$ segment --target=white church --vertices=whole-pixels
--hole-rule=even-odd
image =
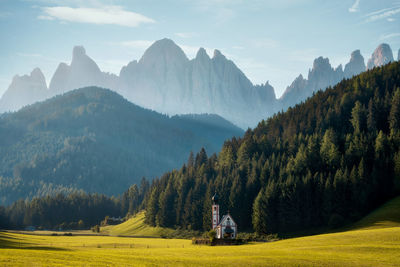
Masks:
[[[220,221],[219,208],[218,200],[218,196],[215,192],[215,194],[212,198],[213,203],[212,206],[212,227],[216,232],[216,238],[220,239],[225,238],[233,239],[236,238],[237,234],[237,225],[228,211],[228,214],[223,216]]]

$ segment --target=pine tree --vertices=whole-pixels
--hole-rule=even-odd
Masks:
[[[322,142],[320,150],[321,157],[323,161],[327,166],[328,168],[333,169],[337,166],[338,166],[340,158],[340,154],[338,149],[336,145],[336,139],[334,131],[332,129],[328,129],[325,133]]]
[[[358,101],[357,100],[353,109],[352,108],[351,116],[351,120],[350,120],[354,130],[355,135],[356,134],[358,134],[366,130],[367,126],[367,111],[366,111],[364,106]]]
[[[391,103],[391,107],[389,117],[389,121],[390,129],[392,134],[398,133],[400,130],[400,88],[397,88],[393,95]]]

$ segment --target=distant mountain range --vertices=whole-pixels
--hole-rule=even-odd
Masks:
[[[29,106],[14,113],[6,113],[0,116],[0,204],[7,204],[20,198],[46,195],[56,192],[68,192],[81,189],[87,192],[111,194],[119,194],[132,184],[139,183],[142,177],[152,178],[172,169],[182,166],[191,151],[198,152],[203,146],[209,155],[218,151],[226,139],[243,135],[243,131],[218,115],[189,115],[169,117],[137,106],[111,90],[94,87],[88,87],[75,90]],[[35,78],[36,72],[30,76]]]
[[[215,50],[211,59],[204,49],[200,48],[195,58],[189,61],[182,49],[169,39],[163,39],[156,42],[149,47],[139,61],[134,60],[121,69],[119,76],[102,72],[95,62],[87,55],[85,49],[80,46],[74,47],[71,64],[60,63],[51,80],[48,89],[43,75],[39,69],[34,69],[30,75],[15,76],[11,84],[0,100],[0,112],[14,111],[24,106],[73,89],[88,86],[98,86],[112,89],[137,105],[170,115],[181,114],[204,113],[217,114],[234,123],[244,129],[256,126],[258,122],[270,116],[277,111],[283,110],[304,100],[316,91],[336,84],[344,78],[349,78],[371,68],[383,65],[394,60],[391,48],[386,44],[381,44],[373,53],[366,66],[362,55],[359,50],[353,52],[349,61],[344,68],[340,65],[336,69],[332,67],[327,58],[320,57],[314,60],[313,67],[309,72],[307,79],[300,75],[287,88],[281,98],[277,99],[273,87],[267,83],[260,85],[254,85],[234,63],[226,58],[220,51]]]

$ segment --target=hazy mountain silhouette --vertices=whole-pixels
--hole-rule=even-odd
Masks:
[[[20,198],[48,193],[55,188],[72,189],[82,189],[86,191],[110,194],[118,194],[132,183],[138,183],[143,176],[151,178],[171,169],[179,167],[186,161],[190,151],[198,152],[203,146],[210,155],[219,150],[225,140],[234,136],[241,136],[244,131],[217,115],[191,115],[170,117],[140,107],[131,103],[113,91],[92,87],[87,87],[66,93],[21,109],[17,112],[3,114],[0,118],[0,181],[1,201],[6,202]],[[16,186],[18,190],[10,195],[8,186]]]
[[[67,91],[86,86],[98,86],[111,89],[122,95],[133,103],[169,115],[203,113],[217,114],[243,128],[256,126],[259,121],[268,117],[278,111],[283,110],[304,100],[315,92],[336,84],[344,78],[349,78],[366,70],[364,59],[359,50],[354,51],[344,69],[340,64],[337,68],[332,67],[327,58],[320,57],[314,60],[313,66],[306,78],[300,75],[286,89],[282,97],[276,99],[274,89],[268,82],[260,85],[254,85],[236,65],[218,50],[214,50],[214,55],[210,58],[205,49],[200,48],[195,58],[189,60],[181,48],[169,39],[162,39],[152,44],[145,52],[139,61],[132,61],[121,69],[119,76],[102,72],[95,62],[87,55],[85,49],[81,46],[74,47],[71,64],[60,63],[51,80],[48,91],[45,84],[44,78],[38,78],[39,75],[16,77],[0,101],[0,112],[17,110],[23,106]],[[390,46],[386,44],[381,44],[372,55],[368,62],[368,69],[385,64],[394,60]],[[41,71],[35,69],[35,74]]]

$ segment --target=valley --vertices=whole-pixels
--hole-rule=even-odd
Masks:
[[[238,246],[224,246],[216,247],[192,245],[191,240],[183,239],[168,239],[156,237],[150,238],[107,236],[38,236],[0,232],[0,265],[7,266],[24,266],[28,264],[39,265],[66,266],[83,264],[101,266],[113,265],[158,266],[192,266],[196,265],[219,266],[233,265],[262,266],[369,266],[398,266],[400,262],[400,197],[392,200],[362,220],[350,230],[304,237],[293,238],[266,243],[254,243]],[[139,224],[131,234],[141,234],[146,233],[138,231]],[[129,227],[120,225],[114,228],[124,228],[128,231]]]
[[[0,0],[0,238],[0,266],[350,266],[400,266],[400,2],[396,0],[374,1],[355,0],[247,1],[240,0],[154,1]]]

